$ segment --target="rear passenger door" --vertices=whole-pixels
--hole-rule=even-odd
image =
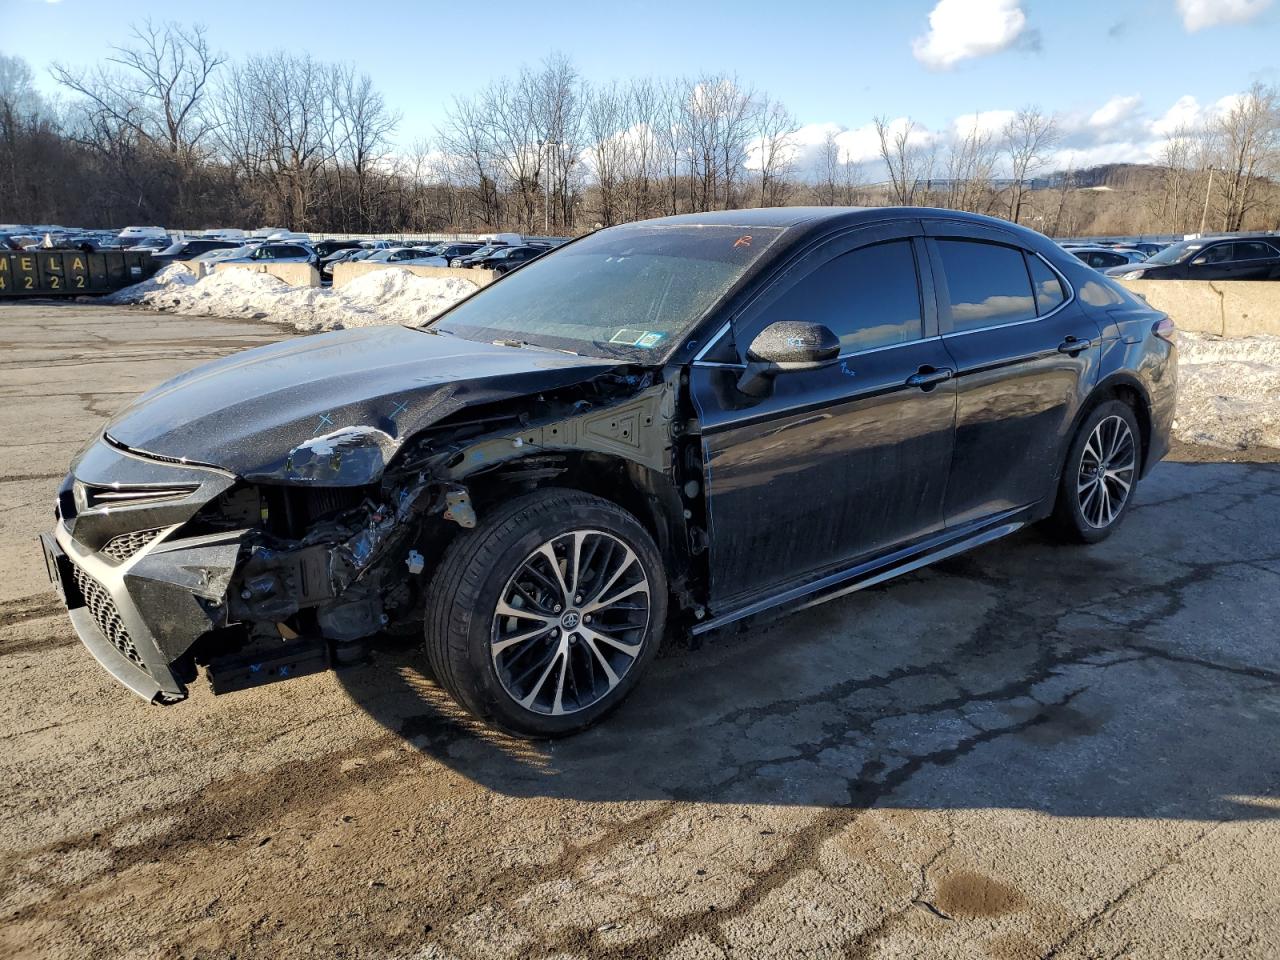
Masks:
[[[1269,243],[1262,241],[1236,241],[1232,246],[1232,259],[1226,265],[1229,274],[1227,279],[1251,280],[1267,280],[1277,276],[1277,267],[1280,263],[1280,254]]]
[[[1018,247],[1016,236],[984,225],[926,220],[927,243],[934,269],[942,341],[957,370],[957,421],[955,449],[947,486],[945,510],[947,527],[955,527],[1035,503],[1051,495],[1075,416],[1097,377],[1100,330],[1074,297],[1067,283],[1042,257]]]

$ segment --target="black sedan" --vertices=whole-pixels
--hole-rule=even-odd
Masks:
[[[1040,235],[1000,220],[927,208],[789,208],[690,215],[605,229],[569,244],[486,287],[420,328],[388,324],[291,339],[215,361],[153,390],[117,414],[74,462],[56,500],[56,529],[42,538],[46,565],[82,641],[107,670],[148,702],[177,702],[201,671],[218,694],[346,662],[385,628],[422,636],[435,677],[467,710],[516,735],[557,736],[580,730],[619,705],[654,657],[669,626],[698,635],[768,611],[805,607],[880,583],[1040,522],[1066,542],[1094,543],[1114,533],[1129,511],[1137,484],[1167,451],[1176,395],[1176,345],[1168,318]]]
[[[1240,280],[1280,280],[1280,237],[1274,238],[1208,238],[1182,241],[1165,248],[1140,263],[1113,267],[1105,271],[1108,275],[1125,279]]]
[[[505,274],[518,268],[547,253],[549,249],[541,246],[521,245],[501,248],[483,258],[471,258],[466,261],[466,266],[475,268],[492,270],[500,274]]]

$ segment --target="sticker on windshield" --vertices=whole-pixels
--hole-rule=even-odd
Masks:
[[[651,349],[658,345],[665,337],[665,333],[645,331],[622,328],[610,338],[609,343]]]

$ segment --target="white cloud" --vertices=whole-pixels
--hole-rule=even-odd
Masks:
[[[1177,7],[1186,30],[1193,33],[1208,28],[1224,24],[1238,24],[1247,22],[1258,16],[1271,5],[1272,0],[1177,0]]]
[[[1168,136],[1184,129],[1191,129],[1197,126],[1203,121],[1204,111],[1195,97],[1190,95],[1184,95],[1177,100],[1162,116],[1152,122],[1150,126],[1152,133],[1161,137]]]
[[[1141,106],[1141,97],[1136,95],[1121,95],[1113,97],[1090,115],[1088,122],[1089,126],[1096,129],[1109,129],[1119,126],[1132,119]]]
[[[957,116],[951,123],[951,128],[954,135],[959,138],[963,138],[974,132],[999,136],[1015,115],[1015,110],[1004,109],[984,111]]]
[[[989,55],[1007,49],[1025,35],[1027,19],[1019,0],[939,0],[929,15],[929,29],[927,34],[912,41],[915,58],[932,69],[949,69],[962,60]]]

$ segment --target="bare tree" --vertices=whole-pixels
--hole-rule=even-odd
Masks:
[[[997,152],[992,131],[981,129],[975,116],[974,122],[963,134],[953,138],[948,150],[947,165],[947,205],[954,209],[980,213],[990,212],[994,197],[993,182],[997,158]]]
[[[612,84],[588,94],[585,121],[587,136],[587,151],[595,177],[599,200],[595,213],[599,222],[607,227],[619,222],[621,214],[620,184],[623,178],[627,152],[627,134],[624,128],[627,103],[627,95]]]
[[[921,192],[921,181],[930,179],[934,156],[932,150],[915,135],[919,129],[912,119],[891,122],[883,116],[873,119],[879,142],[881,158],[889,174],[891,193],[895,203],[902,205],[914,205]]]
[[[209,132],[210,125],[202,110],[211,77],[226,58],[211,51],[204,26],[187,27],[171,22],[157,25],[149,19],[131,29],[133,44],[111,48],[114,54],[106,59],[116,70],[103,66],[94,71],[74,70],[56,62],[52,69],[55,80],[88,100],[100,119],[135,134],[142,140],[162,145],[174,154],[193,151]]]
[[[1046,165],[1052,150],[1059,138],[1057,123],[1053,117],[1042,113],[1036,106],[1019,109],[1005,126],[1003,132],[1003,148],[1008,160],[1011,182],[1009,193],[1009,219],[1016,223],[1020,222],[1030,179]]]
[[[1221,157],[1222,223],[1225,231],[1241,231],[1247,215],[1260,203],[1262,179],[1277,171],[1277,150],[1280,145],[1280,94],[1275,87],[1255,83],[1213,125],[1220,145]]]
[[[795,117],[781,102],[765,97],[757,104],[754,118],[759,155],[759,171],[760,179],[759,206],[776,206],[785,204],[791,186],[791,177],[795,164],[795,135],[797,128]]]
[[[333,120],[332,130],[340,204],[351,211],[345,218],[347,228],[358,232],[375,230],[374,209],[378,169],[388,156],[390,140],[400,121],[399,115],[389,110],[367,74],[357,73],[350,65],[333,68],[329,78]]]

